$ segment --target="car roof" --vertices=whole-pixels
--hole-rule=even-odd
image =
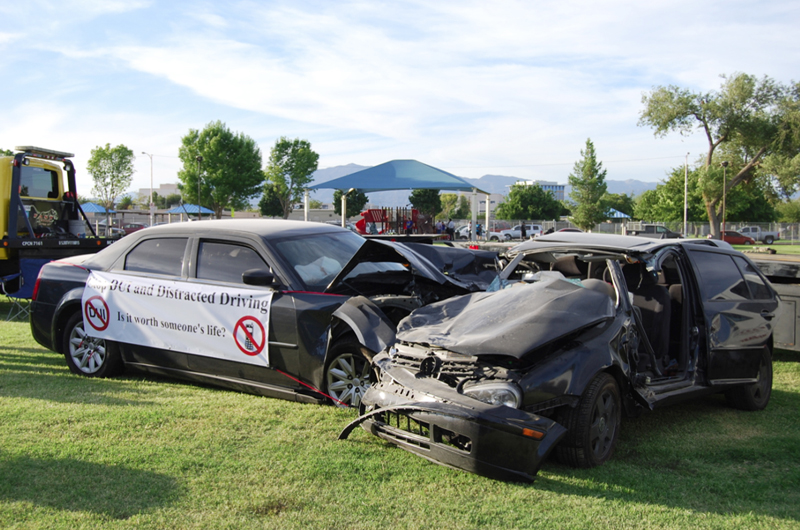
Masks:
[[[730,250],[733,248],[729,244],[719,240],[699,239],[656,239],[643,237],[611,234],[603,234],[579,232],[556,232],[551,234],[539,237],[522,243],[510,249],[508,254],[513,255],[520,252],[525,252],[554,247],[572,248],[579,247],[628,253],[653,253],[664,247],[673,246],[699,245]]]
[[[223,220],[210,220],[174,223],[156,226],[149,228],[146,233],[150,235],[159,232],[169,232],[175,234],[195,235],[196,234],[211,235],[229,232],[244,232],[267,238],[274,236],[283,237],[293,232],[302,233],[315,233],[347,231],[340,226],[324,223],[276,219],[225,219]]]

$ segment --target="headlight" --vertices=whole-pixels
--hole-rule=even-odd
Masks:
[[[495,382],[477,383],[463,388],[463,394],[491,405],[504,405],[513,408],[518,408],[522,401],[522,397],[520,389],[514,384],[509,382]]]

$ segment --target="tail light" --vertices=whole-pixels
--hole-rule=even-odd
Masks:
[[[32,295],[31,300],[34,301],[37,299],[38,291],[40,286],[40,282],[44,268],[43,266],[39,271],[37,278],[35,282]]]

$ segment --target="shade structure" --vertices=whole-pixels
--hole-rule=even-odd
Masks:
[[[91,202],[81,204],[81,209],[86,213],[106,213],[106,209],[102,206]]]
[[[171,214],[198,214],[198,205],[188,204],[184,204],[167,211],[166,213]],[[213,214],[213,211],[204,207],[200,207],[200,214]]]
[[[607,215],[609,218],[616,219],[630,219],[630,216],[613,208],[609,208]]]
[[[320,189],[333,189],[346,190],[353,188],[364,193],[394,190],[415,189],[435,189],[453,191],[469,191],[476,190],[475,185],[450,173],[425,164],[415,160],[394,160],[310,187],[311,190]]]

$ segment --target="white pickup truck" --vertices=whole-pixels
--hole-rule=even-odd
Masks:
[[[737,229],[742,234],[750,237],[757,241],[763,242],[768,245],[772,244],[776,240],[780,240],[780,233],[776,231],[766,231],[757,226],[748,226]]]
[[[490,236],[490,240],[504,240],[509,241],[513,239],[519,239],[522,237],[521,232],[521,225],[517,225],[510,229],[503,230],[498,233],[492,233]],[[529,224],[525,223],[526,231],[526,239],[541,235],[542,231],[541,225],[535,224]]]

